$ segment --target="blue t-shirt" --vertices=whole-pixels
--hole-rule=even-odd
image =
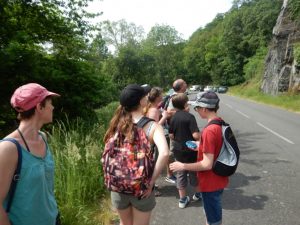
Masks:
[[[54,195],[54,162],[48,145],[44,139],[46,146],[46,154],[44,158],[35,156],[22,147],[22,164],[19,181],[18,181],[13,200],[9,214],[9,219],[13,225],[55,225],[56,217],[58,213],[57,204]],[[6,198],[3,205],[6,209],[7,200]]]

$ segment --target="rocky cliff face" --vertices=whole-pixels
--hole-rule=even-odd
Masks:
[[[273,38],[265,63],[265,71],[261,88],[262,91],[269,94],[276,95],[281,92],[285,92],[291,90],[295,92],[300,92],[300,70],[299,66],[300,62],[295,62],[293,55],[293,47],[295,43],[300,43],[300,25],[293,21],[289,17],[289,13],[287,8],[288,0],[284,0],[282,8],[280,13],[277,19],[277,23],[273,29]]]

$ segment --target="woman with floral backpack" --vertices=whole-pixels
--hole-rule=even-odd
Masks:
[[[143,116],[143,110],[147,103],[147,95],[150,90],[150,86],[140,86],[136,84],[130,84],[123,89],[120,96],[120,103],[110,123],[110,125],[104,137],[105,147],[102,158],[102,162],[104,171],[105,184],[111,192],[111,199],[113,207],[116,209],[119,216],[121,225],[149,225],[151,213],[156,204],[153,190],[155,182],[168,160],[168,147],[162,126],[156,122],[148,118]],[[156,163],[154,164],[153,152],[150,144],[155,144],[158,149],[159,155]]]

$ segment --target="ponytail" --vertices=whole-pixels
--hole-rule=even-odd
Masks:
[[[118,131],[130,140],[132,141],[134,137],[134,126],[131,113],[124,107],[120,105],[119,105],[115,112],[115,113],[112,119],[111,119],[109,127],[105,134],[104,138],[104,142],[105,142],[110,138]]]

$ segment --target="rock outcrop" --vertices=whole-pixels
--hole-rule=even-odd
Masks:
[[[295,92],[300,92],[300,70],[299,66],[300,62],[296,62],[293,56],[294,43],[300,43],[300,25],[290,19],[289,14],[288,7],[287,9],[288,0],[284,0],[282,8],[280,13],[277,19],[277,23],[273,29],[273,38],[271,44],[265,63],[265,69],[261,90],[265,93],[276,95],[281,92],[286,92],[291,90]]]

